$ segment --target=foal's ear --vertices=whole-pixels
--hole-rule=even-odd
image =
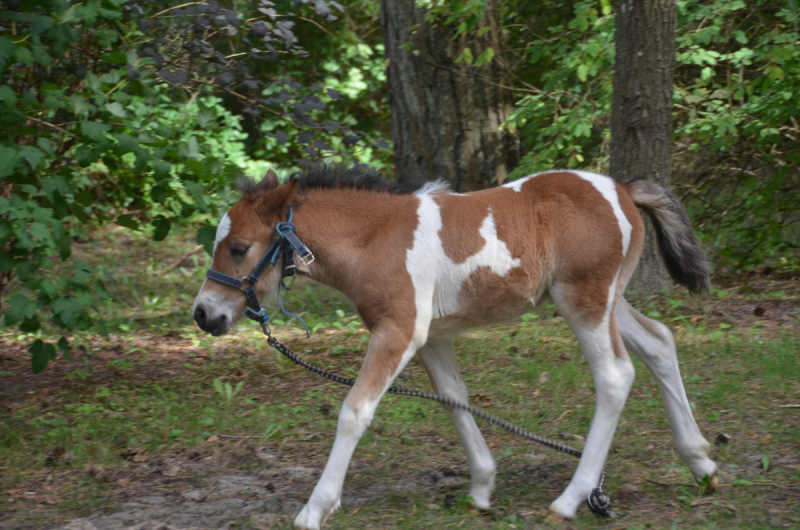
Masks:
[[[276,173],[271,169],[269,169],[264,177],[258,186],[262,189],[275,189],[278,185],[278,179]]]
[[[271,191],[262,195],[258,200],[257,210],[263,217],[274,212],[284,212],[287,206],[291,203],[295,196],[298,188],[299,181],[295,180],[291,180],[290,182]]]

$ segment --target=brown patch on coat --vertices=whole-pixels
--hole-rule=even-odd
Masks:
[[[598,326],[606,313],[610,287],[623,260],[622,251],[622,236],[617,218],[611,205],[591,183],[570,172],[550,172],[530,179],[521,188],[520,194],[527,196],[530,201],[540,201],[547,206],[542,208],[542,216],[551,228],[550,233],[541,235],[542,239],[550,241],[557,253],[557,265],[554,271],[554,282],[563,283],[570,295],[570,304],[587,324]]]
[[[442,222],[442,227],[438,233],[444,252],[454,263],[459,264],[464,262],[470,257],[480,252],[486,242],[479,232],[480,228],[490,211],[483,200],[476,201],[472,196],[433,195],[434,201],[439,205]],[[486,210],[483,216],[479,215],[482,207]]]

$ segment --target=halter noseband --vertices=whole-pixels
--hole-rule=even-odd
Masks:
[[[276,266],[282,256],[284,260],[284,268],[279,288],[289,291],[289,287],[285,285],[284,280],[296,274],[294,257],[295,251],[303,265],[308,265],[314,262],[315,258],[312,252],[300,241],[295,232],[296,228],[292,221],[293,212],[291,206],[287,207],[288,213],[287,221],[278,223],[273,232],[275,240],[262,257],[248,276],[239,279],[209,268],[206,275],[208,279],[239,289],[245,294],[248,305],[243,312],[244,316],[259,323],[266,334],[270,334],[268,323],[270,317],[261,306],[255,290],[255,285],[268,266]],[[278,295],[278,304],[285,315],[300,320],[309,336],[308,327],[300,316],[286,311],[280,298],[280,289]],[[244,284],[249,284],[245,289]]]

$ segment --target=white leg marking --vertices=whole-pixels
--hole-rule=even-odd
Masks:
[[[588,495],[597,484],[610,448],[619,418],[635,376],[635,370],[629,358],[619,359],[614,355],[609,323],[616,286],[616,277],[609,291],[609,306],[600,325],[593,329],[589,328],[579,320],[556,284],[551,289],[551,295],[579,341],[582,350],[592,370],[596,392],[596,409],[580,462],[568,487],[550,506],[550,510],[568,518],[574,518],[580,505],[586,501]]]
[[[352,409],[345,400],[342,406],[338,420],[336,437],[329,458],[322,475],[314,489],[308,502],[294,520],[294,526],[299,528],[317,530],[324,522],[340,505],[342,488],[348,466],[358,442],[373,418],[381,398],[366,403],[357,410]],[[386,381],[383,392],[389,387],[419,347],[420,343],[415,337],[404,353],[395,373]]]
[[[442,406],[455,426],[468,460],[471,477],[471,486],[470,495],[478,508],[485,509],[490,508],[490,496],[494,490],[496,469],[495,460],[471,414],[465,411]],[[427,371],[435,393],[458,400],[463,403],[469,402],[467,388],[460,375],[451,338],[431,338],[418,354]]]
[[[712,477],[716,471],[716,465],[708,456],[709,446],[696,423],[681,379],[674,339],[668,328],[659,322],[647,318],[640,314],[621,298],[618,303],[617,314],[618,327],[626,347],[634,352],[650,371],[657,382],[678,451],[696,478],[701,479],[707,474]]]
[[[340,505],[342,487],[349,462],[361,436],[369,425],[373,417],[378,404],[377,400],[366,404],[358,411],[354,411],[344,402],[339,415],[336,438],[325,469],[308,502],[294,520],[294,527],[312,530],[318,530],[324,522]]]

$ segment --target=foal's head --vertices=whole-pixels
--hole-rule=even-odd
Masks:
[[[236,278],[247,277],[274,240],[273,230],[278,222],[286,220],[287,208],[296,192],[297,181],[279,187],[275,173],[271,169],[262,181],[256,184],[250,181],[239,184],[242,197],[223,217],[217,229],[211,268]],[[205,280],[196,298],[193,309],[194,319],[203,330],[217,336],[227,333],[234,322],[240,318],[246,306],[246,299],[243,291],[214,281]],[[264,300],[277,291],[281,278],[280,267],[268,267],[255,286],[259,299]]]

